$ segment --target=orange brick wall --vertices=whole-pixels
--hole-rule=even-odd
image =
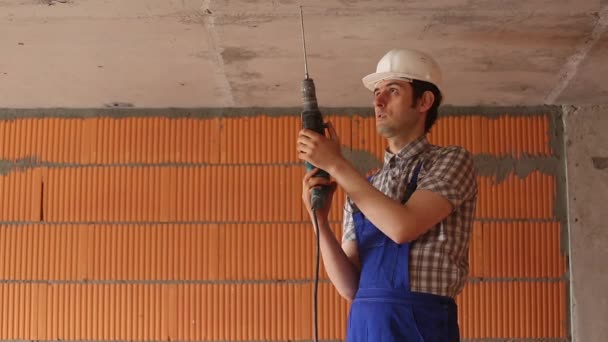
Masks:
[[[298,116],[265,116],[212,118],[160,117],[26,118],[0,121],[0,157],[6,166],[0,177],[0,340],[178,340],[211,341],[311,340],[312,333],[313,232],[300,200],[302,169],[295,152],[295,139],[300,123]],[[471,279],[458,299],[462,334],[464,340],[552,338],[556,341],[567,341],[567,263],[560,246],[562,227],[555,215],[557,176],[534,171],[522,178],[512,174],[501,180],[481,174],[477,216],[470,253]],[[478,115],[442,117],[429,138],[434,144],[461,144],[478,156],[542,158],[554,156],[549,143],[549,115],[483,117]],[[370,152],[380,160],[383,148],[371,117],[330,115],[345,146]],[[335,293],[323,270],[319,296],[320,336],[323,340],[343,340],[348,304]],[[341,235],[340,224],[344,193],[339,191],[331,216],[336,234]]]

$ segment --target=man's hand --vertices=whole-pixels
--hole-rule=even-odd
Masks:
[[[308,129],[302,129],[299,133],[297,144],[298,157],[302,160],[308,162],[316,167],[331,173],[330,171],[334,165],[343,159],[341,152],[339,138],[331,122],[325,122],[329,133],[329,139],[326,137]]]
[[[324,202],[324,207],[317,209],[317,216],[319,220],[327,220],[333,196],[337,186],[337,183],[329,180],[323,177],[317,177],[313,176],[320,170],[316,168],[306,173],[303,179],[303,186],[302,199],[310,216],[312,221],[311,193],[311,190],[316,187],[323,186],[329,187],[329,191],[327,192],[327,196]]]

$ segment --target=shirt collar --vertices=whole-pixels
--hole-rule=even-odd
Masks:
[[[384,162],[387,163],[395,156],[399,159],[408,159],[413,157],[419,154],[425,150],[430,144],[427,139],[426,135],[422,135],[413,141],[409,143],[400,150],[396,154],[391,152],[387,147],[384,154]]]

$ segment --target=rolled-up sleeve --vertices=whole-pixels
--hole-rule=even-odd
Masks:
[[[356,239],[355,227],[352,215],[353,209],[350,200],[347,198],[343,209],[342,242],[351,241],[355,241]]]
[[[424,165],[423,171],[420,176],[420,181],[417,189],[431,191],[440,195],[447,199],[453,205],[454,209],[458,208],[463,202],[474,197],[477,193],[476,171],[472,157],[468,151],[460,147],[452,146],[442,150],[437,158],[434,158],[432,165]]]

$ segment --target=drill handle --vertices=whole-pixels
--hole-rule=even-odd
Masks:
[[[319,111],[308,111],[310,112],[302,111],[303,127],[314,131],[320,134],[325,135],[326,126]],[[329,190],[329,186],[320,186],[320,187],[312,189],[311,198],[311,204],[314,209],[319,209],[323,206]],[[330,178],[329,174],[325,170],[319,169],[313,177],[322,177],[326,179]],[[308,162],[305,162],[306,172],[309,172],[316,167]]]
[[[318,209],[323,207],[329,191],[329,186],[320,186],[311,190],[311,205],[313,209]],[[325,170],[319,169],[313,177],[322,177],[328,179],[330,178],[329,174]],[[314,169],[315,166],[307,162],[305,162],[306,171],[308,172]]]

